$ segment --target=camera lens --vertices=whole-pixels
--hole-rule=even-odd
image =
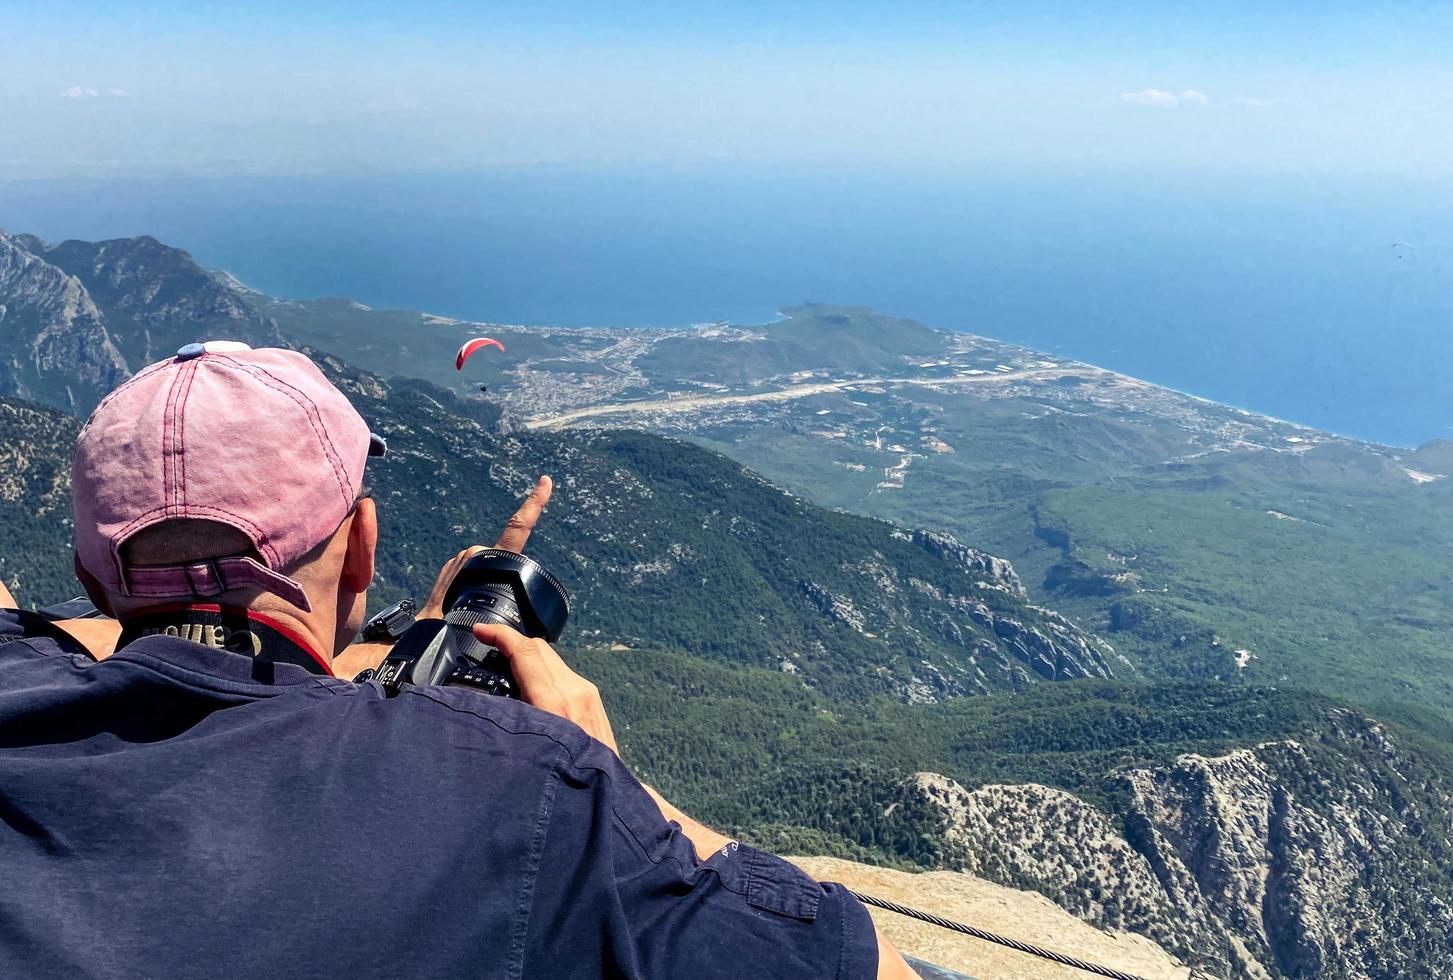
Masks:
[[[490,549],[473,556],[458,572],[445,599],[445,620],[456,633],[456,649],[477,661],[483,661],[490,649],[473,638],[470,628],[479,623],[503,623],[528,636],[555,642],[563,630],[569,615],[569,598],[563,587],[551,573],[538,563],[520,554],[500,549]]]
[[[569,616],[569,598],[560,582],[542,566],[519,553],[493,548],[474,555],[459,570],[445,597],[445,629],[432,628],[415,633],[424,623],[405,632],[382,666],[378,676],[392,696],[408,685],[466,686],[490,694],[514,698],[522,698],[507,657],[474,637],[472,626],[499,622],[529,637],[556,642]]]

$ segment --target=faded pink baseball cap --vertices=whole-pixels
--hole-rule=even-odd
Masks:
[[[173,358],[148,366],[108,395],[94,411],[78,436],[72,471],[76,550],[81,566],[109,590],[128,597],[180,600],[211,597],[231,589],[253,587],[276,594],[306,611],[311,605],[300,584],[278,571],[312,550],[339,527],[359,497],[367,457],[384,455],[385,447],[345,397],[303,353],[280,349],[253,349],[239,342],[215,341],[184,346]],[[235,527],[250,539],[259,557],[240,555],[166,566],[128,566],[122,559],[122,545],[134,534],[161,521],[203,518]]]

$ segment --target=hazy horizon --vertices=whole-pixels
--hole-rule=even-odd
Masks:
[[[1453,10],[1407,3],[1318,5],[1230,3],[1205,11],[1149,3],[972,5],[923,3],[706,4],[524,4],[436,2],[399,7],[378,2],[208,4],[123,0],[110,4],[24,0],[0,8],[0,113],[7,130],[0,177],[301,174],[455,170],[510,164],[817,167],[936,173],[965,169],[1139,168],[1163,175],[1244,172],[1326,175],[1390,174],[1447,180],[1453,173],[1453,65],[1439,41],[1453,35]]]
[[[1453,434],[1453,276],[1453,195],[1426,183],[1363,178],[1309,185],[1293,177],[1218,179],[1190,187],[1126,173],[1053,180],[1039,175],[900,180],[879,175],[647,169],[503,168],[464,174],[355,177],[0,181],[0,227],[52,240],[152,234],[274,296],[347,296],[371,306],[410,308],[480,321],[587,326],[677,326],[704,321],[765,322],[782,306],[807,300],[858,305],[1073,357],[1229,404],[1349,435],[1406,446]],[[1418,244],[1406,255],[1389,246],[1400,239]]]

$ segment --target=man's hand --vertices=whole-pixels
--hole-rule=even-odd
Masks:
[[[525,545],[552,493],[552,482],[549,476],[541,476],[519,509],[508,521],[505,528],[492,547],[522,553]],[[430,593],[419,612],[419,618],[443,618],[443,603],[450,586],[459,570],[470,558],[486,549],[482,546],[472,546],[460,552],[443,566]]]
[[[527,637],[508,626],[496,623],[474,625],[473,632],[479,641],[500,651],[508,660],[522,698],[526,703],[573,722],[589,735],[619,755],[619,751],[597,686],[574,672],[545,640]]]

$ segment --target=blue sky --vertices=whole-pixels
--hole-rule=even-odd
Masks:
[[[916,3],[513,3],[95,3],[5,1],[0,9],[0,176],[354,172],[425,170],[535,163],[927,170],[1110,168],[1202,175],[1220,172],[1381,174],[1440,179],[1453,178],[1453,7],[1404,4]]]

